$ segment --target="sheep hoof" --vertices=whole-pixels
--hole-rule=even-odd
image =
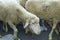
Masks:
[[[15,39],[13,40],[17,40],[19,39]]]
[[[49,40],[52,40],[52,37],[49,37]]]
[[[28,33],[28,31],[25,31],[26,36]]]
[[[25,34],[27,34],[29,33],[25,31]]]
[[[3,31],[7,34],[9,34],[9,32]]]
[[[9,32],[5,30],[2,30],[8,34]]]
[[[18,38],[14,38],[14,40],[18,40]]]
[[[7,29],[5,32],[8,33]]]
[[[28,35],[28,33],[24,33],[27,35]]]
[[[58,35],[59,35],[59,33],[55,33]]]
[[[56,29],[55,31],[57,35],[59,35],[59,31]]]

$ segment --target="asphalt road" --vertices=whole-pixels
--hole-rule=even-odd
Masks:
[[[21,24],[20,24],[18,25],[17,26],[18,30],[19,30],[18,34],[18,38],[22,39],[23,40],[48,40],[48,35],[51,29],[51,28],[46,25],[46,26],[48,29],[48,31],[47,32],[43,32],[39,35],[38,36],[33,34],[32,36],[30,33],[26,35],[24,32],[24,30]],[[53,40],[60,40],[60,35],[56,35],[55,31],[53,34]],[[4,35],[3,36],[8,34],[6,33],[3,31],[2,32],[2,27],[3,23],[1,21],[0,24],[0,34]],[[12,34],[13,34],[13,30],[9,27],[9,32],[7,33]]]

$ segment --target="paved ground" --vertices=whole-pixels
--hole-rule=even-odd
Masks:
[[[22,26],[23,25],[17,25],[18,31],[19,29],[18,36],[19,38],[23,40],[48,40],[48,35],[51,29],[51,28],[47,26],[48,30],[47,32],[42,32],[39,36],[35,35],[27,34],[27,36],[24,32],[24,30]],[[60,35],[57,36],[54,32],[53,36],[53,40],[60,40]],[[6,33],[2,31],[2,22],[0,22],[0,34],[5,35],[6,35]],[[13,31],[10,27],[9,30],[9,34],[13,34]]]

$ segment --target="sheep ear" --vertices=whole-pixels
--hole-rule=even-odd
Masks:
[[[29,21],[27,20],[24,26],[24,28],[28,27],[29,23]]]

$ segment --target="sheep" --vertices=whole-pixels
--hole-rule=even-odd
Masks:
[[[23,7],[25,8],[25,3],[29,0],[18,0]],[[44,23],[42,28],[44,29],[41,31],[45,30],[43,31],[47,31],[47,29],[44,25]],[[28,34],[27,30],[26,31]]]
[[[27,1],[27,6],[32,4],[31,2],[33,1],[30,0],[19,0],[21,5],[25,8],[25,4]],[[45,31],[47,31],[47,29],[44,24],[44,20],[42,20],[43,26]],[[58,35],[59,33],[57,29],[55,29],[56,34]],[[38,14],[37,13],[35,12],[39,10],[36,10],[34,11],[33,9],[33,12],[32,13]],[[48,21],[50,23],[48,23],[51,27],[52,25],[50,20],[50,22]],[[33,2],[34,4],[33,5],[36,3],[34,2]],[[31,10],[27,10],[30,11],[31,12]],[[40,17],[38,15],[36,16]],[[33,0],[35,1],[37,0]],[[38,4],[37,6],[39,6]],[[36,5],[35,6],[36,8]],[[29,7],[27,7],[27,8],[28,8]],[[27,30],[26,31],[27,33]]]
[[[25,8],[25,5],[27,1],[27,6],[33,4],[31,3],[32,1],[31,0],[19,0],[20,3]],[[42,20],[43,26],[44,29],[42,30],[47,31],[47,28],[45,27],[45,25],[44,25],[44,20]],[[35,10],[35,11],[33,10],[33,12],[32,13],[35,13],[36,16],[37,13],[36,13],[38,10]],[[55,31],[58,36],[59,32],[57,31],[57,29],[55,29]],[[51,22],[48,23],[50,26],[52,26]],[[27,10],[31,12],[31,10]],[[26,33],[28,33],[26,29]],[[35,2],[33,2],[34,4],[33,5],[35,4]],[[39,6],[38,4],[37,6]],[[36,0],[33,1],[36,1]],[[37,15],[39,17],[39,16]],[[36,6],[35,6],[36,7]],[[37,9],[37,8],[36,8]]]
[[[8,31],[8,28],[6,24],[7,23],[3,23],[3,32],[4,30],[7,34]],[[20,5],[22,5],[24,7],[27,0],[16,0],[19,1]]]
[[[54,31],[56,27],[58,22],[60,22],[60,0],[28,0],[25,5],[25,8],[32,13],[33,13],[37,15],[38,15],[39,18],[44,20],[53,21],[53,24],[52,29],[49,35],[49,40],[52,40],[52,36],[53,32]],[[28,4],[28,2],[29,2],[29,3]]]
[[[29,12],[22,7],[19,3],[19,1],[15,0],[0,0],[0,10],[1,8],[0,13],[0,21],[2,21],[9,24],[10,26],[14,31],[14,37],[13,35],[14,40],[17,40],[17,34],[18,30],[14,24],[16,24],[20,23],[21,20],[24,26],[24,29],[29,28],[29,30],[36,34],[37,35],[39,35],[41,31],[40,28],[39,22],[39,18],[35,15]]]
[[[16,0],[19,1],[19,2],[24,8],[25,3],[27,0]],[[3,30],[6,32],[8,32],[8,28],[7,27],[5,22],[5,24],[6,28],[3,27]],[[25,32],[27,35],[28,31],[27,29],[30,29],[28,27],[24,30],[27,30]],[[42,31],[42,30],[41,29],[41,31]],[[31,32],[31,31],[30,30],[30,32]]]

